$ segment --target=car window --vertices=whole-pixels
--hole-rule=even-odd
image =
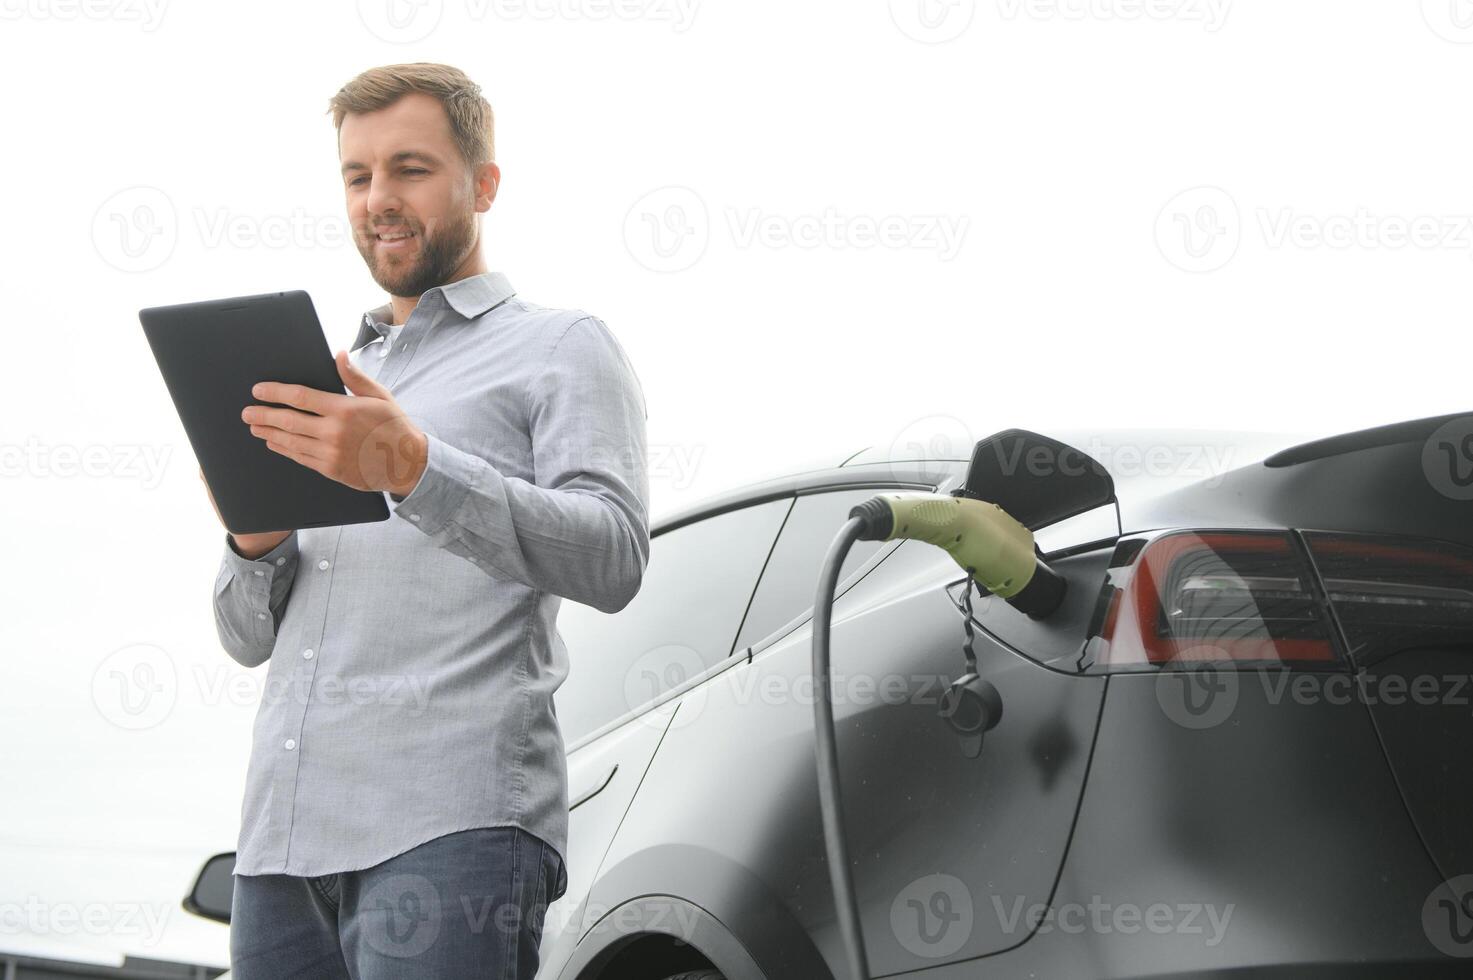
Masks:
[[[553,698],[566,742],[571,742],[724,660],[727,656],[776,535],[794,500],[789,497],[723,513],[652,537],[649,561],[637,596],[625,607],[612,615],[564,598],[556,625],[567,650],[570,671]]]
[[[876,487],[859,490],[829,491],[799,496],[779,535],[733,649],[741,650],[758,642],[812,609],[822,562],[840,529],[847,520],[851,508],[885,491]],[[857,541],[851,548],[841,569],[840,582],[886,543],[877,541]]]

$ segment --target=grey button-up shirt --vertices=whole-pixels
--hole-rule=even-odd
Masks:
[[[566,649],[554,626],[562,596],[610,613],[624,607],[638,591],[649,556],[646,409],[642,387],[622,347],[602,321],[581,311],[549,309],[522,301],[500,273],[485,273],[425,292],[384,358],[359,349],[387,331],[388,305],[366,313],[352,349],[357,363],[378,360],[376,378],[428,436],[428,464],[414,489],[400,500],[386,493],[392,516],[384,522],[299,530],[256,561],[239,556],[228,537],[213,592],[218,637],[228,656],[249,668],[270,660],[255,720],[235,873],[312,876],[369,867],[444,833],[513,824],[541,837],[565,856],[568,814],[566,759],[552,696],[569,671]]]

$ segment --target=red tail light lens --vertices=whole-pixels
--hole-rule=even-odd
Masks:
[[[1347,641],[1350,657],[1359,667],[1369,666],[1399,651],[1421,647],[1473,647],[1473,553],[1465,547],[1441,541],[1374,535],[1305,532],[1305,538]]]
[[[1214,663],[1238,666],[1333,666],[1340,663],[1311,569],[1288,532],[1226,531],[1171,532],[1141,546],[1140,542],[1122,544],[1105,586],[1098,626],[1085,649],[1085,668],[1110,670]]]

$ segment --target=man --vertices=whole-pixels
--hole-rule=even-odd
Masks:
[[[232,914],[231,955],[235,979],[533,977],[546,907],[566,891],[567,766],[552,697],[569,668],[554,622],[562,596],[613,613],[637,594],[649,553],[644,394],[627,356],[604,322],[584,312],[546,309],[521,299],[480,254],[479,214],[489,210],[498,187],[491,108],[462,71],[420,62],[372,69],[353,79],[331,99],[348,214],[360,253],[390,302],[366,314],[350,354],[336,354],[347,396],[264,380],[252,392],[262,404],[242,408],[242,421],[273,450],[347,485],[389,494],[391,517],[385,522],[229,536],[215,586],[214,609],[220,641],[231,658],[248,667],[269,661],[244,794]]]

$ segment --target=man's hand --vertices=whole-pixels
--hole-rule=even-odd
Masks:
[[[265,381],[255,385],[251,393],[261,400],[292,407],[247,406],[241,414],[253,434],[266,440],[269,448],[354,489],[387,491],[399,497],[407,496],[416,485],[427,463],[428,441],[424,432],[414,425],[387,389],[356,368],[344,350],[335,355],[339,373],[350,396],[292,384]]]

